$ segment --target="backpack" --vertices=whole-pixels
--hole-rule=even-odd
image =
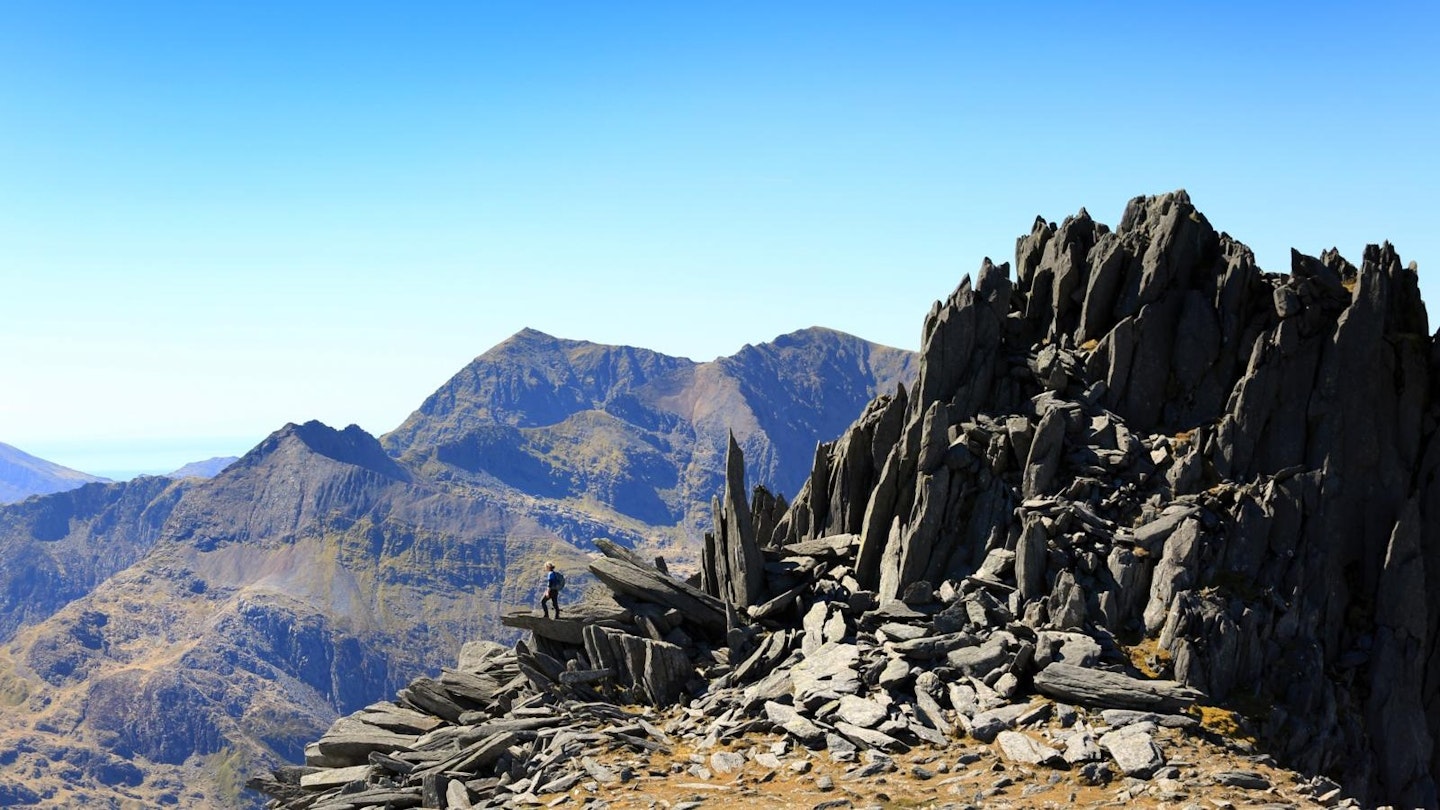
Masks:
[[[557,571],[555,572],[556,578],[556,591],[565,589],[566,580],[562,572]]]

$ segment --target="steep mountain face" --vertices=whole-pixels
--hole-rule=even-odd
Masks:
[[[787,385],[810,392],[804,404],[817,412],[776,433],[804,451],[799,460],[771,450],[773,469],[806,469],[820,435],[801,436],[797,425],[845,422],[853,405],[908,374],[909,355],[822,330],[807,330],[785,347],[746,347],[767,363],[697,364],[644,351],[558,340],[527,331],[475,361],[383,444],[355,426],[337,431],[317,423],[287,425],[210,480],[145,478],[125,484],[93,487],[0,509],[0,541],[23,563],[0,570],[15,582],[0,642],[0,750],[15,750],[12,773],[29,774],[22,782],[0,777],[0,793],[32,791],[43,802],[102,807],[143,800],[193,807],[243,805],[237,774],[292,758],[340,712],[353,711],[451,660],[464,640],[508,636],[498,622],[501,609],[533,601],[545,559],[555,560],[579,591],[592,538],[612,537],[631,547],[685,551],[677,492],[701,489],[714,475],[703,459],[722,453],[726,420],[773,424]],[[107,548],[120,550],[87,573],[67,563],[82,553],[103,557]],[[754,447],[769,448],[768,435],[756,428],[749,435]],[[741,386],[771,397],[752,405]]]
[[[42,621],[70,602],[87,594],[106,579],[143,558],[156,541],[184,487],[165,478],[147,477],[119,484],[94,484],[0,508],[0,611],[0,642],[10,639],[19,627]]]
[[[564,340],[526,329],[475,360],[427,400],[418,411],[383,439],[388,452],[431,475],[508,488],[563,501],[580,510],[593,501],[643,524],[682,527],[684,536],[698,536],[708,518],[708,499],[724,479],[723,455],[727,433],[733,431],[750,460],[753,479],[780,493],[795,493],[809,467],[817,437],[833,435],[872,397],[914,377],[913,354],[826,329],[812,327],[707,364],[638,349]],[[587,543],[590,536],[572,535],[571,542]]]
[[[33,495],[61,492],[79,487],[87,483],[108,481],[103,478],[76,471],[28,454],[8,444],[0,443],[0,504],[17,502]]]

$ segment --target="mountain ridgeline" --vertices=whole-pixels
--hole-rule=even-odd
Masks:
[[[947,582],[999,579],[1007,598],[1002,614],[1028,628],[1088,632],[1105,646],[1154,644],[1163,670],[1213,701],[1264,707],[1255,728],[1279,759],[1305,772],[1330,774],[1362,802],[1434,808],[1440,761],[1440,660],[1440,474],[1440,336],[1430,335],[1415,265],[1404,266],[1391,245],[1369,246],[1358,267],[1331,250],[1316,258],[1293,252],[1289,275],[1262,273],[1246,246],[1217,231],[1182,193],[1133,200],[1113,232],[1083,211],[1057,226],[1040,219],[1017,244],[1016,273],[988,261],[925,319],[918,381],[908,395],[883,397],[817,459],[811,476],[766,542],[782,546],[839,533],[855,534],[854,581],[884,601]]]
[[[148,477],[121,484],[93,484],[0,509],[0,741],[20,762],[0,778],[0,797],[99,807],[151,800],[197,807],[246,804],[235,775],[300,756],[301,746],[335,719],[450,661],[467,639],[507,637],[498,619],[502,609],[532,604],[545,559],[554,559],[583,588],[587,553],[600,536],[676,560],[695,559],[706,508],[695,506],[723,483],[727,430],[732,427],[756,461],[749,474],[781,491],[795,492],[808,469],[818,441],[841,430],[867,400],[914,377],[914,355],[824,329],[808,329],[706,364],[637,349],[561,340],[528,329],[475,359],[394,432],[380,440],[353,426],[340,431],[315,422],[287,425],[209,479]]]
[[[107,479],[80,472],[28,454],[8,444],[0,443],[0,504],[17,502],[33,495],[60,492],[76,488],[87,483],[107,481]]]
[[[614,596],[565,619],[514,613],[505,620],[532,633],[510,652],[491,648],[334,727],[310,749],[307,765],[255,783],[292,807],[365,795],[405,801],[442,787],[452,807],[550,803],[585,779],[613,783],[593,759],[605,749],[641,751],[739,740],[708,760],[721,773],[782,766],[772,753],[826,748],[835,759],[877,749],[845,777],[856,790],[890,763],[877,753],[982,744],[958,759],[986,773],[976,804],[1042,769],[1021,795],[1043,794],[1059,780],[1084,788],[1129,776],[1119,799],[1173,801],[1241,789],[1321,805],[1439,807],[1440,661],[1440,334],[1430,335],[1415,265],[1404,266],[1391,245],[1368,246],[1358,266],[1329,250],[1317,258],[1293,253],[1289,275],[1262,273],[1247,247],[1214,229],[1183,192],[1132,199],[1114,231],[1081,212],[1058,225],[1041,220],[1017,242],[1016,269],[988,261],[926,317],[916,383],[874,399],[851,426],[815,454],[811,474],[787,508],[746,487],[740,446],[733,444],[695,583],[682,582],[622,547],[604,542],[589,568]],[[1261,773],[1197,761],[1170,762],[1156,739],[1275,759],[1293,769],[1282,786]],[[594,700],[685,705],[685,711],[642,715],[596,705]],[[748,732],[782,733],[796,748],[745,745]],[[640,756],[621,759],[648,781],[666,778]],[[724,796],[763,803],[763,795],[737,779]]]
[[[705,505],[723,480],[725,436],[732,431],[746,450],[753,475],[779,492],[795,493],[807,473],[817,438],[836,435],[876,392],[890,391],[913,377],[913,353],[872,344],[832,330],[809,328],[707,364],[641,349],[562,340],[531,330],[522,331],[462,370],[383,440],[386,451],[423,471],[563,500],[592,496],[624,516],[652,525],[682,524],[697,537],[709,515]]]

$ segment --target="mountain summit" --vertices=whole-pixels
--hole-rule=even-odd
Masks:
[[[708,499],[724,478],[723,456],[727,434],[733,431],[751,461],[751,477],[781,494],[794,494],[807,474],[817,438],[835,434],[872,398],[914,377],[914,354],[819,327],[798,331],[705,364],[645,350],[561,339],[527,328],[480,356],[428,398],[416,412],[382,440],[388,453],[428,474],[549,497],[577,504],[587,500],[647,525],[679,525],[689,537],[698,537],[708,519]],[[591,538],[576,535],[568,539],[582,544]]]
[[[119,806],[128,801],[198,807],[243,805],[237,774],[302,756],[302,746],[335,719],[448,662],[468,639],[510,637],[498,619],[504,609],[532,604],[544,561],[553,560],[571,576],[573,592],[585,587],[587,553],[601,537],[679,562],[697,557],[706,511],[700,506],[723,481],[727,431],[732,424],[754,458],[752,478],[792,494],[809,469],[817,443],[846,425],[865,401],[914,377],[914,355],[827,330],[811,328],[706,364],[639,349],[564,340],[527,329],[477,358],[437,391],[398,429],[379,440],[354,425],[340,430],[315,422],[285,425],[211,479],[142,478],[126,484],[89,486],[0,509],[0,620],[0,751],[14,751],[0,777],[0,796],[76,806]]]

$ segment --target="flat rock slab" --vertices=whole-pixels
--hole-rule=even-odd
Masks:
[[[1040,743],[1025,733],[1013,731],[1003,731],[998,734],[996,741],[1006,759],[1022,764],[1037,765],[1042,764],[1053,767],[1062,767],[1067,764],[1065,758],[1055,749]]]
[[[1164,759],[1158,747],[1148,733],[1125,729],[1104,734],[1099,741],[1100,747],[1110,754],[1116,765],[1125,775],[1144,779],[1148,779],[1159,769],[1164,766]]]
[[[1186,715],[1159,714],[1151,712],[1123,709],[1107,709],[1100,712],[1103,722],[1113,730],[1138,723],[1149,722],[1162,727],[1184,729],[1192,729],[1199,726],[1199,721]]]
[[[994,741],[1000,732],[1012,728],[1018,717],[1030,710],[1026,704],[1012,704],[979,713],[969,720],[968,733],[979,741],[987,743]]]
[[[301,776],[300,783],[302,788],[318,790],[346,785],[352,782],[368,780],[373,768],[367,764],[357,766],[325,769]]]
[[[1094,735],[1087,730],[1076,730],[1063,737],[1061,741],[1065,746],[1064,759],[1073,765],[1085,762],[1093,762],[1103,759],[1103,754]]]
[[[969,633],[957,632],[939,635],[919,637],[896,643],[893,648],[896,653],[912,659],[927,659],[936,658],[960,647],[973,647],[978,640]],[[898,625],[903,628],[908,625]],[[896,625],[885,625],[891,627]]]
[[[504,626],[530,631],[539,637],[577,646],[583,645],[583,629],[586,625],[595,622],[576,616],[553,619],[527,612],[512,612],[501,617],[501,621]]]
[[[356,808],[377,807],[401,809],[422,806],[423,798],[418,788],[411,791],[398,790],[393,788],[383,788],[342,795],[333,800],[335,804],[328,803],[315,806],[322,809],[331,806]]]
[[[825,537],[802,541],[791,545],[781,547],[780,552],[787,556],[805,556],[818,558],[837,559],[849,554],[859,542],[859,535],[853,534],[838,534]]]
[[[753,756],[752,759],[757,765],[772,771],[780,769],[783,764],[779,757],[772,753],[762,752]]]
[[[800,741],[804,745],[814,748],[824,747],[825,741],[825,732],[812,721],[802,715],[792,706],[771,701],[764,704],[766,715],[770,722],[780,727]]]
[[[364,723],[390,731],[403,734],[424,734],[442,725],[443,721],[431,715],[405,708],[392,703],[375,703],[350,716]]]
[[[1180,710],[1192,705],[1204,695],[1198,690],[1172,681],[1136,679],[1119,673],[1087,668],[1058,662],[1049,665],[1034,676],[1035,689],[1042,694],[1060,701],[1098,708],[1125,708],[1168,713]]]
[[[1216,783],[1226,786],[1252,790],[1265,790],[1271,787],[1270,781],[1262,775],[1254,772],[1244,771],[1223,771],[1211,775]]]
[[[859,657],[858,649],[854,644],[830,643],[824,645],[791,669],[792,690],[797,702],[803,703],[817,696],[854,694],[859,691],[860,681],[857,669]]]
[[[714,752],[710,758],[711,768],[716,772],[722,774],[730,774],[742,770],[746,761],[743,755],[732,752]]]
[[[925,628],[915,625],[896,622],[888,622],[878,627],[878,632],[893,642],[901,642],[924,638],[929,634]]]
[[[874,728],[884,721],[887,715],[887,710],[876,702],[868,699],[845,694],[840,700],[836,715],[845,722],[865,728]]]
[[[863,728],[844,722],[838,722],[835,727],[838,732],[856,745],[888,751],[902,752],[908,750],[907,746],[890,736],[878,731]]]

